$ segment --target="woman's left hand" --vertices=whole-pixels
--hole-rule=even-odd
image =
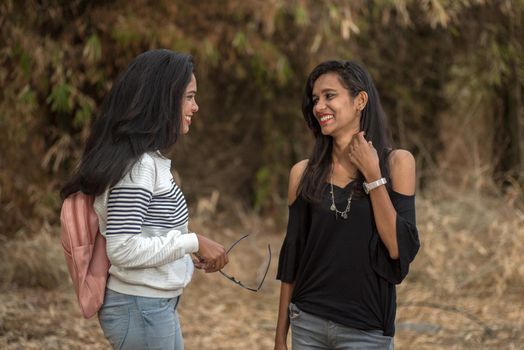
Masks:
[[[353,136],[348,148],[349,152],[348,154],[351,161],[365,177],[366,181],[374,181],[381,177],[378,154],[371,141],[367,141],[364,137],[364,131],[361,131]]]

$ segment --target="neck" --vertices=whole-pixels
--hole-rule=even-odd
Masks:
[[[333,144],[332,157],[333,161],[341,164],[345,163],[350,162],[348,156],[347,157],[348,151],[348,147],[353,135],[357,134],[359,131],[358,129],[354,129],[350,132],[347,132],[342,135],[333,136]]]

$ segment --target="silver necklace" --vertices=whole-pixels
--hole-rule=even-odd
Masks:
[[[345,211],[339,211],[336,206],[334,197],[333,180],[333,171],[332,169],[331,175],[331,179],[330,184],[332,204],[331,205],[330,210],[335,212],[335,217],[337,218],[339,214],[343,219],[347,219],[350,211],[351,206],[351,202],[353,194],[353,190],[352,188],[351,193],[347,200],[347,204],[345,209],[343,210]]]

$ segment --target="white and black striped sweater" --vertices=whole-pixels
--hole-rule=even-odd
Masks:
[[[98,216],[101,233],[107,238],[107,253],[112,265],[109,272],[108,288],[121,293],[140,296],[170,298],[180,295],[184,287],[190,282],[194,267],[189,254],[198,251],[198,241],[195,233],[188,233],[188,209],[183,194],[174,181],[170,170],[171,161],[158,153],[145,153],[117,185],[96,198],[94,206]]]

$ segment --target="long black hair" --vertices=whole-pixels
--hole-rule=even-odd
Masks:
[[[92,195],[99,195],[119,181],[142,154],[159,150],[166,150],[175,144],[180,134],[183,95],[191,79],[193,70],[193,61],[190,55],[160,49],[148,51],[138,55],[116,81],[102,106],[100,115],[93,122],[80,164],[71,178],[61,190],[61,197],[65,198],[75,192],[80,191]]]
[[[373,146],[377,149],[380,167],[383,176],[389,181],[389,173],[387,158],[392,148],[392,143],[387,122],[387,117],[381,105],[379,94],[370,75],[363,66],[352,61],[332,61],[322,62],[311,72],[306,83],[302,106],[303,116],[308,126],[312,131],[316,140],[312,153],[299,185],[298,193],[308,200],[317,203],[321,198],[327,184],[332,162],[333,138],[322,134],[320,125],[313,113],[313,104],[312,93],[315,82],[322,75],[328,73],[337,73],[341,83],[353,98],[363,91],[368,94],[368,101],[361,113],[360,126],[360,131],[365,131],[365,136],[368,141],[372,141]],[[363,174],[358,172],[354,190],[358,193],[362,193]]]

